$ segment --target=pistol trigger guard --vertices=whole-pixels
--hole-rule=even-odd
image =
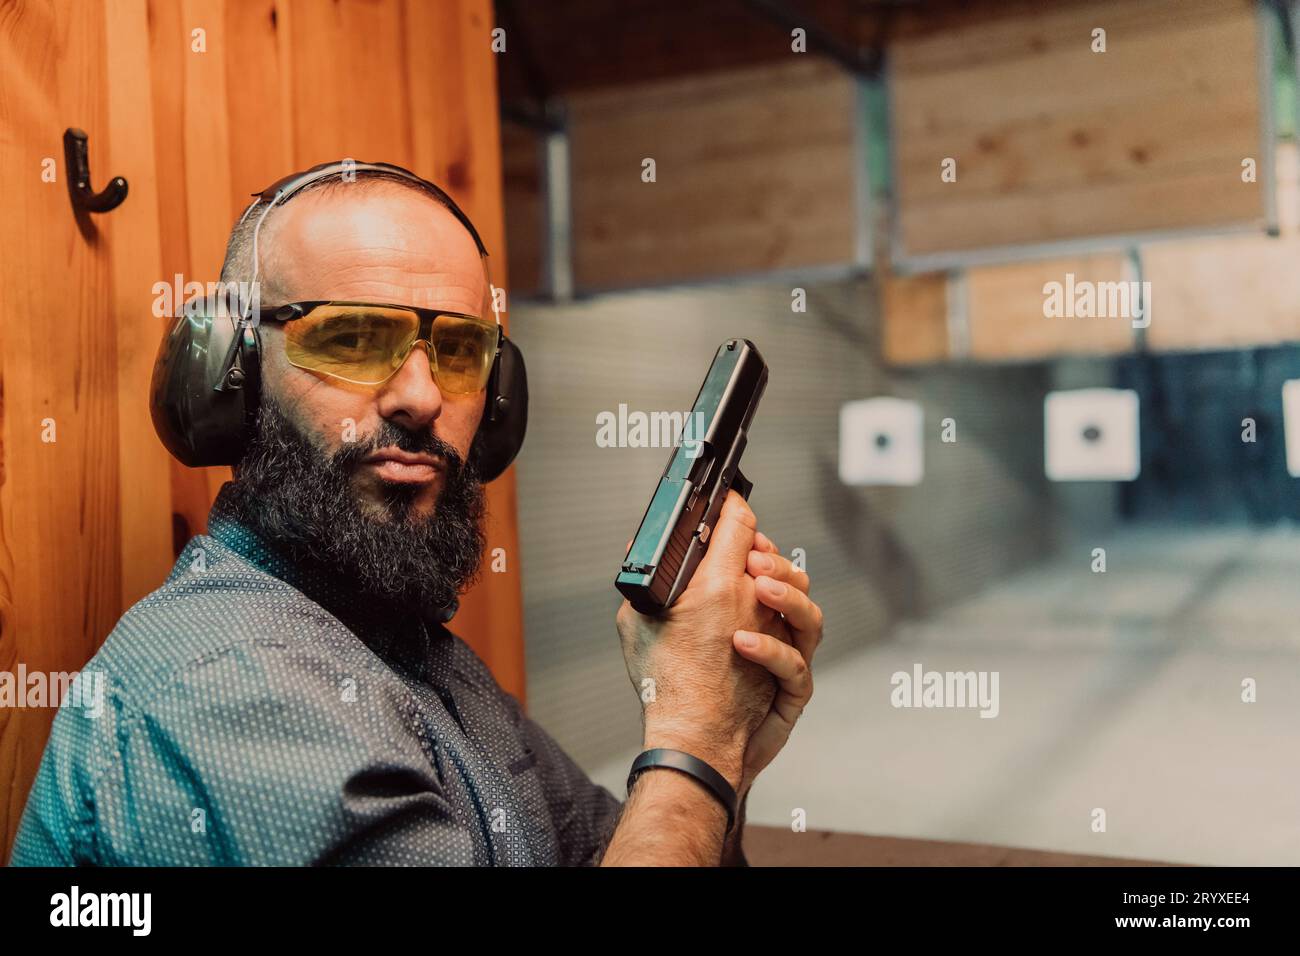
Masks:
[[[753,489],[753,483],[745,477],[738,467],[734,474],[732,485],[733,489],[743,497],[746,501]]]

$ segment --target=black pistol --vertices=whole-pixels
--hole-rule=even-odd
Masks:
[[[752,342],[744,339],[730,339],[719,348],[702,385],[678,443],[652,497],[616,581],[616,587],[639,613],[655,615],[672,605],[687,587],[706,549],[728,491],[733,488],[747,500],[753,484],[738,470],[749,428],[768,379],[768,367]]]

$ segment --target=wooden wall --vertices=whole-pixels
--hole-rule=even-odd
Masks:
[[[844,265],[854,261],[856,168],[859,160],[854,141],[855,81],[835,64],[818,58],[792,55],[784,61],[746,69],[573,95],[568,100],[571,139],[574,284],[579,291],[666,283],[821,265]],[[642,182],[643,159],[655,159],[657,181]]]
[[[76,670],[92,655],[125,608],[162,583],[178,543],[205,529],[208,506],[230,469],[188,470],[171,460],[153,434],[146,403],[149,375],[164,323],[151,314],[152,284],[177,274],[202,282],[217,279],[229,228],[251,194],[290,171],[342,157],[395,162],[446,187],[474,220],[490,250],[494,283],[507,289],[495,61],[490,49],[491,0],[13,0],[0,6],[0,181],[5,182],[5,228],[0,231],[0,613],[0,669]],[[523,696],[524,671],[513,469],[489,488],[488,548],[505,547],[509,573],[489,572],[466,598],[452,626],[483,656],[507,691]],[[5,857],[42,752],[52,710],[0,709],[0,856]],[[131,192],[122,207],[79,226],[71,215],[60,138],[69,125],[88,131],[94,186],[117,174],[128,178]],[[45,156],[56,160],[57,183],[40,178]],[[56,441],[42,441],[45,419],[54,420]],[[195,51],[196,30],[203,30],[204,52]]]
[[[1279,215],[1279,235],[1209,237],[1144,244],[1140,250],[1143,279],[1150,281],[1154,306],[1147,342],[1152,349],[1173,351],[1233,348],[1290,343],[1300,340],[1300,161],[1295,141],[1279,145],[1276,168]]]
[[[1140,348],[1160,352],[1224,349],[1278,345],[1300,339],[1300,147],[1291,141],[1278,144],[1274,158],[1279,235],[1239,234],[1173,239],[1136,244],[1136,264],[1119,245],[1111,251],[917,274],[885,273],[882,277],[882,354],[887,363],[903,366],[931,364],[956,359],[995,361],[1029,361],[1069,355],[1114,355]],[[1077,281],[1110,282],[1138,280],[1149,283],[1150,319],[1141,343],[1130,322],[1119,319],[1045,318],[1043,286],[1049,282],[1062,282],[1070,272]]]
[[[974,250],[1085,238],[1266,224],[1264,190],[1241,182],[1242,158],[1262,159],[1258,7],[1252,0],[1100,0],[1087,3],[1044,5],[954,25],[935,17],[932,29],[902,38],[890,45],[891,116],[898,206],[895,262],[929,256],[930,263]],[[956,181],[944,182],[940,174],[944,159],[956,159]],[[1105,29],[1106,53],[1092,52],[1092,30]]]
[[[886,272],[880,279],[881,309],[881,347],[883,360],[890,365],[921,365],[939,362],[955,357],[949,334],[949,276],[944,273],[926,273],[914,275],[897,275]]]
[[[1059,354],[1117,354],[1133,347],[1132,321],[1124,317],[1098,318],[1066,317],[1048,318],[1044,316],[1044,287],[1050,283],[1065,284],[1072,275],[1076,282],[1128,282],[1136,277],[1123,256],[1114,253],[1001,265],[969,270],[964,285],[964,307],[970,358],[978,360],[1031,360]]]
[[[926,365],[955,359],[991,362],[1027,362],[1068,355],[1114,355],[1133,349],[1135,341],[1132,320],[1125,318],[1045,317],[1044,285],[1055,282],[1064,285],[1071,274],[1076,282],[1110,283],[1135,281],[1137,274],[1125,256],[1116,252],[976,267],[945,273],[885,276],[882,285],[883,315],[882,350],[885,361],[895,365]]]

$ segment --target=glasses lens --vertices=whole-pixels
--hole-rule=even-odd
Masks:
[[[302,318],[285,324],[285,350],[288,361],[295,366],[361,384],[378,384],[388,379],[396,370],[419,331],[419,316],[408,310],[362,305],[326,304],[318,306]]]
[[[480,320],[442,315],[433,322],[432,343],[436,363],[435,376],[439,388],[444,391],[461,394],[477,392],[486,386],[495,352],[498,334],[496,325]]]

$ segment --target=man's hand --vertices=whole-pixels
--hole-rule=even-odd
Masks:
[[[776,683],[765,662],[770,656],[761,643],[753,653],[761,660],[749,661],[732,649],[736,634],[778,629],[779,613],[758,597],[756,580],[748,575],[745,567],[755,543],[756,518],[744,499],[733,491],[728,494],[705,555],[686,590],[673,605],[655,618],[639,614],[625,600],[616,617],[629,677],[642,700],[645,747],[668,747],[686,751],[713,765],[737,790],[744,784],[745,755],[752,734],[767,721],[777,693]]]
[[[748,554],[747,572],[755,578],[757,599],[781,614],[770,627],[760,631],[738,630],[733,637],[735,650],[747,659],[765,667],[778,680],[778,689],[769,713],[750,738],[745,753],[742,797],[759,772],[768,765],[784,745],[813,692],[811,661],[822,638],[823,618],[821,610],[809,597],[810,580],[806,573],[795,568],[765,534],[755,531],[755,549]]]
[[[630,679],[643,700],[644,746],[681,749],[711,764],[737,789],[741,821],[747,792],[756,775],[779,753],[813,691],[809,664],[822,632],[822,611],[808,598],[809,577],[780,555],[772,541],[756,530],[756,519],[743,497],[730,491],[705,556],[679,601],[656,618],[641,615],[625,600],[616,617]],[[602,860],[602,865],[744,865],[739,825],[724,839],[725,812],[702,784],[674,771],[651,771],[640,775]]]

